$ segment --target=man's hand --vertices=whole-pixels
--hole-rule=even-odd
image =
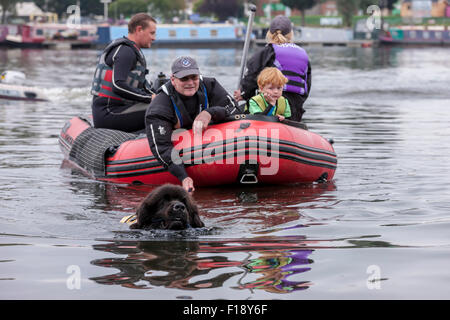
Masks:
[[[235,90],[234,93],[234,99],[237,101],[243,100],[243,98],[241,94],[241,90],[239,89],[237,90]]]
[[[193,179],[189,177],[186,178],[182,180],[182,186],[187,192],[191,194],[195,191]]]
[[[202,111],[201,113],[197,115],[198,116],[194,119],[193,126],[193,130],[194,134],[201,134],[208,126],[211,119],[211,115],[210,113],[206,111]]]

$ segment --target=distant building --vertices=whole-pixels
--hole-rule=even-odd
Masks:
[[[12,10],[12,12],[7,12],[7,16],[15,18],[21,20],[25,22],[37,21],[48,22],[57,22],[58,19],[56,13],[44,12],[33,2],[20,2],[15,5],[15,10]],[[0,9],[0,15],[2,13]]]
[[[445,17],[447,8],[449,6],[449,2],[446,0],[403,0],[401,4],[401,10],[400,15],[403,17]]]

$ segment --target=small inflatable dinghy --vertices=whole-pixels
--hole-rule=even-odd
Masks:
[[[332,180],[337,166],[337,157],[330,141],[315,133],[308,131],[303,123],[289,121],[290,125],[279,122],[276,117],[243,114],[230,117],[227,122],[210,125],[200,138],[193,134],[191,130],[180,130],[172,136],[176,158],[184,163],[188,174],[193,178],[197,186],[208,186],[234,184],[288,184]],[[179,181],[167,171],[152,154],[145,134],[137,135],[116,130],[93,128],[88,121],[79,117],[74,117],[65,124],[59,136],[60,147],[67,161],[95,179],[116,183],[131,184],[147,184],[158,185],[166,183],[179,183]]]

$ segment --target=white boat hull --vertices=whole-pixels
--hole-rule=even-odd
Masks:
[[[37,88],[33,87],[24,86],[9,84],[0,83],[0,99],[19,100],[42,101],[48,100],[46,96]]]

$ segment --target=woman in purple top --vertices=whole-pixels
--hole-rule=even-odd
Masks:
[[[309,94],[311,87],[311,65],[307,54],[305,50],[292,42],[293,33],[291,21],[286,17],[281,15],[274,18],[270,24],[270,28],[266,36],[267,45],[262,49],[258,51],[248,60],[246,73],[240,84],[240,88],[233,93],[236,100],[248,100],[255,95],[258,88],[256,80],[259,73],[266,67],[277,67],[287,77],[289,81],[285,86],[283,90],[283,94],[288,100],[291,107],[292,114],[290,119],[296,121],[301,121],[304,112],[303,105]]]

